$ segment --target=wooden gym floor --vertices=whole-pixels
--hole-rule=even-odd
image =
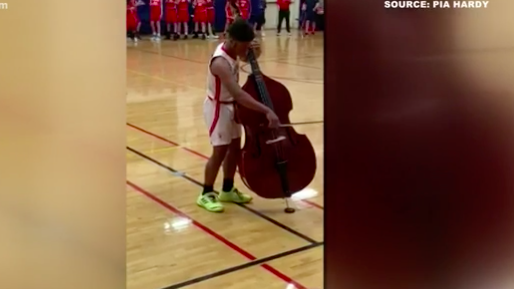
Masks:
[[[202,188],[204,166],[211,149],[202,114],[202,104],[206,94],[205,89],[207,62],[218,41],[187,40],[174,42],[164,41],[160,45],[143,39],[137,46],[127,43],[127,263],[128,289],[190,288],[202,289],[323,288],[323,45],[323,35],[318,35],[303,39],[296,36],[290,37],[265,36],[263,43],[264,52],[260,61],[263,72],[286,85],[293,95],[294,109],[290,116],[292,122],[302,123],[295,128],[298,132],[307,134],[316,150],[318,161],[318,172],[310,187],[294,196],[297,213],[288,215],[283,212],[284,204],[283,200],[268,200],[257,197],[247,206],[228,205],[224,214],[209,213],[197,207],[195,201]],[[242,66],[241,83],[245,81],[248,67]],[[246,189],[239,179],[235,181],[240,189]],[[217,189],[221,186],[220,173]]]

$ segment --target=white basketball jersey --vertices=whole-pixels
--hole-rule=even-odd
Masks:
[[[236,82],[239,82],[239,60],[235,59],[230,56],[225,52],[223,47],[224,43],[220,43],[217,47],[212,56],[211,60],[209,61],[207,83],[207,96],[211,99],[223,102],[229,102],[234,101],[234,99],[224,85],[220,81],[218,77],[212,74],[210,67],[213,60],[218,57],[221,57],[228,61],[232,69],[232,73]]]

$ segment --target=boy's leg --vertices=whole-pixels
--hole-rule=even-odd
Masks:
[[[201,26],[202,39],[204,39],[205,41],[206,37],[206,22],[203,22],[200,24]]]
[[[157,36],[156,38],[160,40],[161,32],[161,21],[159,18],[159,20],[155,22],[156,26],[156,30]]]
[[[217,39],[218,37],[215,33],[213,28],[213,24],[210,22],[206,25],[208,25],[208,27],[210,38]]]
[[[282,24],[285,17],[284,16],[284,12],[281,10],[279,10],[278,13],[278,18],[277,31],[277,35],[280,35],[281,31]]]
[[[261,36],[265,36],[264,27],[265,22],[266,22],[265,18],[265,14],[263,13],[262,13],[259,18],[259,23],[258,25]]]
[[[196,19],[195,17],[194,28],[194,33],[193,31],[194,35],[193,38],[195,39],[199,38],[199,23]],[[195,16],[197,16],[196,14]]]
[[[166,26],[167,33],[166,34],[166,39],[171,39],[172,32],[171,28],[172,26],[171,22],[167,21]]]
[[[184,39],[187,39],[189,34],[189,27],[188,22],[183,22],[183,27]]]
[[[155,40],[156,36],[156,30],[155,23],[154,21],[150,21],[150,25],[152,30],[152,35],[151,39],[152,41]]]
[[[221,212],[224,210],[223,205],[219,203],[217,195],[214,192],[214,183],[218,174],[220,168],[224,160],[228,150],[229,145],[221,145],[219,146],[214,146],[212,154],[207,163],[205,167],[204,187],[202,193],[197,199],[197,204],[202,207],[211,212]]]
[[[134,43],[137,43],[138,41],[137,35],[137,31],[135,30],[136,29],[132,30],[132,39]]]
[[[227,192],[231,191],[234,187],[234,179],[241,151],[240,147],[242,139],[238,138],[233,140],[229,147],[228,151],[225,157],[223,164],[223,170],[224,180],[223,184],[222,191]]]
[[[141,39],[140,35],[139,35],[141,24],[141,23],[138,19],[136,30],[136,39]]]
[[[219,196],[219,200],[223,202],[246,203],[250,202],[252,200],[251,196],[241,193],[234,185],[234,179],[238,163],[240,159],[241,153],[241,139],[239,135],[236,135],[237,138],[234,138],[228,148],[228,151],[225,157],[223,164],[223,168],[224,178],[222,190]]]
[[[286,30],[289,35],[291,33],[290,26],[290,11],[288,10],[286,11],[285,12],[285,16],[286,26]]]
[[[181,25],[177,22],[174,22],[173,27],[173,33],[174,31],[173,39],[175,40],[179,39],[180,30],[180,26],[178,25]]]
[[[204,188],[202,192],[197,199],[197,205],[211,212],[221,212],[224,210],[223,206],[219,201],[218,197],[214,192],[214,184],[219,171],[225,159],[233,138],[233,122],[232,118],[233,113],[230,108],[225,105],[209,99],[204,100],[204,115],[205,123],[209,132],[210,142],[213,148],[212,154],[205,167]]]

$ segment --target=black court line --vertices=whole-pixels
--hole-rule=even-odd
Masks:
[[[251,267],[275,260],[284,257],[291,255],[311,249],[324,245],[324,241],[319,243],[316,243],[305,246],[273,255],[267,257],[242,264],[212,273],[208,274],[178,283],[162,288],[163,289],[176,289],[202,282],[224,275],[245,269]]]
[[[289,227],[277,221],[254,209],[249,207],[242,204],[235,204],[262,218],[288,232],[295,235],[300,238],[312,244],[316,244],[319,242]],[[202,183],[188,176],[184,173],[178,171],[138,151],[127,146],[127,150],[128,150],[137,155],[171,172],[176,176],[181,177],[201,187],[203,187]],[[214,192],[218,194],[220,192],[216,191]]]

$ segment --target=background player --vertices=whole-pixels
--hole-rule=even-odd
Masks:
[[[239,192],[234,186],[234,178],[241,151],[241,125],[234,122],[234,103],[265,114],[269,121],[271,127],[276,127],[280,124],[278,118],[274,112],[266,106],[255,100],[241,88],[238,82],[239,78],[239,70],[238,59],[245,60],[250,44],[255,49],[256,56],[260,55],[260,46],[254,40],[255,35],[253,27],[245,20],[238,18],[227,30],[228,37],[225,42],[218,45],[209,64],[207,84],[207,97],[204,102],[204,115],[206,124],[209,129],[210,142],[213,147],[212,155],[206,165],[205,172],[204,189],[197,199],[197,205],[211,212],[222,212],[224,208],[220,201],[224,202],[247,203],[251,201],[251,196]],[[213,186],[221,166],[223,166],[224,181],[222,191],[219,196],[214,193]]]
[[[210,38],[217,39],[218,37],[219,36],[215,35],[213,27],[215,22],[215,11],[214,0],[208,0],[206,1],[207,5],[207,27],[208,37]]]
[[[207,13],[207,4],[206,0],[194,0],[193,4],[194,8],[194,16],[195,30],[195,34],[194,38],[198,38],[199,34],[201,33],[201,37],[202,39],[206,39],[206,35]]]
[[[179,36],[178,35],[179,26],[177,14],[177,1],[175,0],[166,0],[165,5],[166,11],[165,18],[167,26],[167,33],[168,31],[167,39],[171,39],[172,34],[174,38],[172,39],[177,40]]]
[[[266,0],[258,0],[259,2],[257,11],[254,13],[252,13],[251,20],[251,22],[254,26],[255,31],[260,34],[261,37],[265,36],[264,30],[263,28],[266,21],[265,17],[265,13],[267,6]]]
[[[316,28],[316,10],[319,5],[318,0],[305,0],[305,35],[309,35],[310,34],[314,35]]]
[[[163,11],[163,5],[162,0],[150,0],[150,22],[152,30],[152,36],[151,40],[154,41],[160,41],[161,39],[161,22]]]
[[[316,15],[319,17],[319,16],[324,14],[324,9],[323,2],[322,0],[318,0],[315,6],[314,10]],[[312,32],[313,35],[316,31],[316,20],[314,23],[314,28]]]
[[[226,16],[225,35],[226,36],[228,28],[234,21],[239,12],[238,11],[237,5],[235,4],[234,0],[228,0],[225,7]]]
[[[249,20],[251,12],[251,5],[250,0],[239,0],[236,2],[240,17],[245,20]]]
[[[178,21],[178,28],[177,33],[180,33],[181,24],[182,24],[184,39],[187,39],[188,37],[189,10],[189,0],[176,0],[178,1],[177,5]]]
[[[136,43],[138,42],[139,33],[138,33],[140,25],[139,16],[138,18],[136,2],[135,0],[127,0],[127,30],[129,38]]]
[[[300,7],[300,16],[298,20],[299,22],[299,26],[298,33],[302,36],[304,35],[306,18],[306,13],[307,5],[305,0],[301,0]]]

